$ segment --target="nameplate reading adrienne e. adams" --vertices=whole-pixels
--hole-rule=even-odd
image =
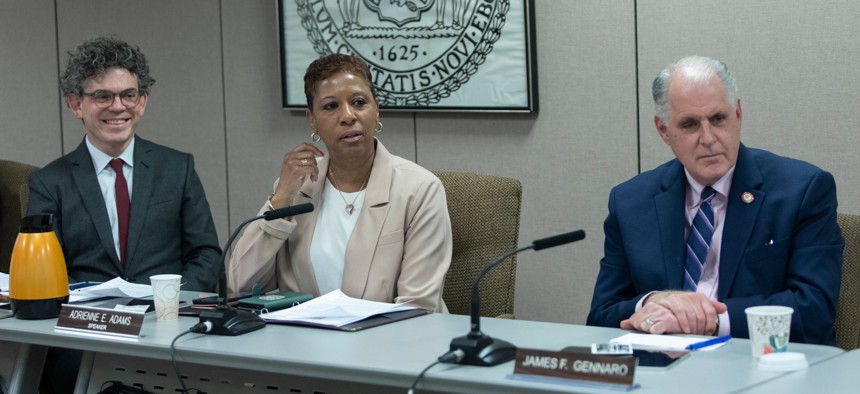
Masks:
[[[555,378],[568,379],[625,386],[633,386],[635,368],[637,364],[637,359],[633,357],[625,357],[594,355],[585,353],[559,352],[522,348],[518,348],[516,356],[516,362],[513,374],[526,375],[536,375]]]
[[[83,306],[76,306],[64,304],[61,309],[57,324],[55,329],[114,337],[119,337],[131,339],[135,339],[139,337],[145,315],[144,313],[133,312]]]

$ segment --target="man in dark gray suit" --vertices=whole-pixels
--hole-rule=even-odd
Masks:
[[[195,171],[193,156],[135,137],[135,131],[147,105],[150,88],[155,81],[150,75],[146,59],[138,48],[113,38],[97,37],[85,41],[72,52],[61,82],[63,94],[74,116],[83,122],[87,135],[74,151],[56,160],[30,176],[28,215],[51,212],[55,217],[55,228],[66,260],[70,282],[105,281],[120,277],[130,282],[148,284],[151,274],[182,274],[183,290],[214,291],[221,268],[220,249],[209,206],[201,183]],[[70,382],[57,382],[59,391],[72,390],[74,381],[73,374]]]

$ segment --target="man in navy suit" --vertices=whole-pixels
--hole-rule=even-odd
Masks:
[[[30,175],[28,214],[52,213],[55,218],[55,230],[62,246],[70,281],[105,281],[120,277],[130,282],[148,284],[151,274],[182,274],[183,290],[214,291],[221,270],[220,249],[209,206],[201,183],[196,173],[192,156],[148,141],[134,135],[147,104],[150,88],[155,81],[150,75],[146,59],[139,49],[117,39],[97,37],[85,41],[72,52],[61,82],[63,94],[74,116],[82,121],[86,134],[78,148]],[[72,392],[80,352],[51,350],[57,354],[49,355],[46,376],[51,376],[55,392]],[[45,383],[42,387],[43,392],[49,392]]]
[[[653,120],[662,139],[671,148],[676,158],[650,171],[641,174],[613,188],[609,198],[609,213],[604,223],[605,245],[587,324],[637,330],[654,334],[681,333],[749,338],[745,308],[758,305],[781,305],[793,308],[790,341],[835,345],[834,319],[839,293],[844,242],[836,220],[837,198],[833,175],[807,163],[744,146],[740,141],[742,111],[734,78],[722,62],[704,57],[686,57],[662,70],[652,85],[657,114]],[[687,238],[691,232],[695,242],[709,239],[698,258]]]

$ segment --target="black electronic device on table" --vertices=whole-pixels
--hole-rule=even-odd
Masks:
[[[217,305],[219,302],[219,295],[212,295],[193,299],[192,303],[196,305]],[[250,292],[243,292],[227,296],[227,303],[233,303],[252,296],[253,294]]]
[[[615,357],[634,357],[638,358],[637,368],[667,369],[672,367],[689,355],[690,350],[675,350],[653,349],[638,349],[634,348],[631,354],[619,354],[615,355],[603,354],[604,355]],[[564,352],[579,353],[596,354],[589,347],[568,346],[560,351]]]
[[[78,305],[109,309],[117,309],[117,306],[140,306],[144,305],[147,306],[145,311],[146,313],[154,311],[154,300],[152,299],[128,297],[108,297],[104,298],[101,298],[80,303]]]

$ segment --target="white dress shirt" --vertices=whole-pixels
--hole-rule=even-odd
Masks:
[[[119,231],[118,226],[118,217],[116,205],[115,190],[115,184],[116,174],[108,163],[115,158],[106,154],[91,144],[88,137],[85,139],[87,148],[91,157],[107,212],[114,241],[114,244],[118,257],[120,254]],[[122,159],[124,163],[123,168],[123,173],[127,183],[128,188],[129,202],[133,201],[132,197],[133,173],[133,162],[135,141],[134,137],[128,146],[117,158]]]
[[[366,189],[352,193],[341,193],[326,179],[323,188],[322,201],[313,236],[310,249],[310,257],[320,294],[325,294],[334,290],[341,289],[344,269],[346,247],[362,209]],[[345,200],[353,203],[354,209],[351,215],[345,211],[346,204]]]
[[[711,201],[714,221],[714,231],[708,251],[703,271],[698,283],[696,292],[703,294],[712,300],[717,300],[717,294],[719,286],[719,278],[720,252],[727,207],[727,199],[731,186],[732,177],[735,167],[733,166],[726,174],[711,186],[717,193]],[[685,170],[688,185],[686,195],[686,228],[685,235],[689,234],[690,228],[702,201],[701,194],[705,186],[700,184],[693,179],[689,172]],[[728,313],[724,312],[718,316],[720,320],[719,331],[716,335],[727,335],[730,331],[730,324]]]

